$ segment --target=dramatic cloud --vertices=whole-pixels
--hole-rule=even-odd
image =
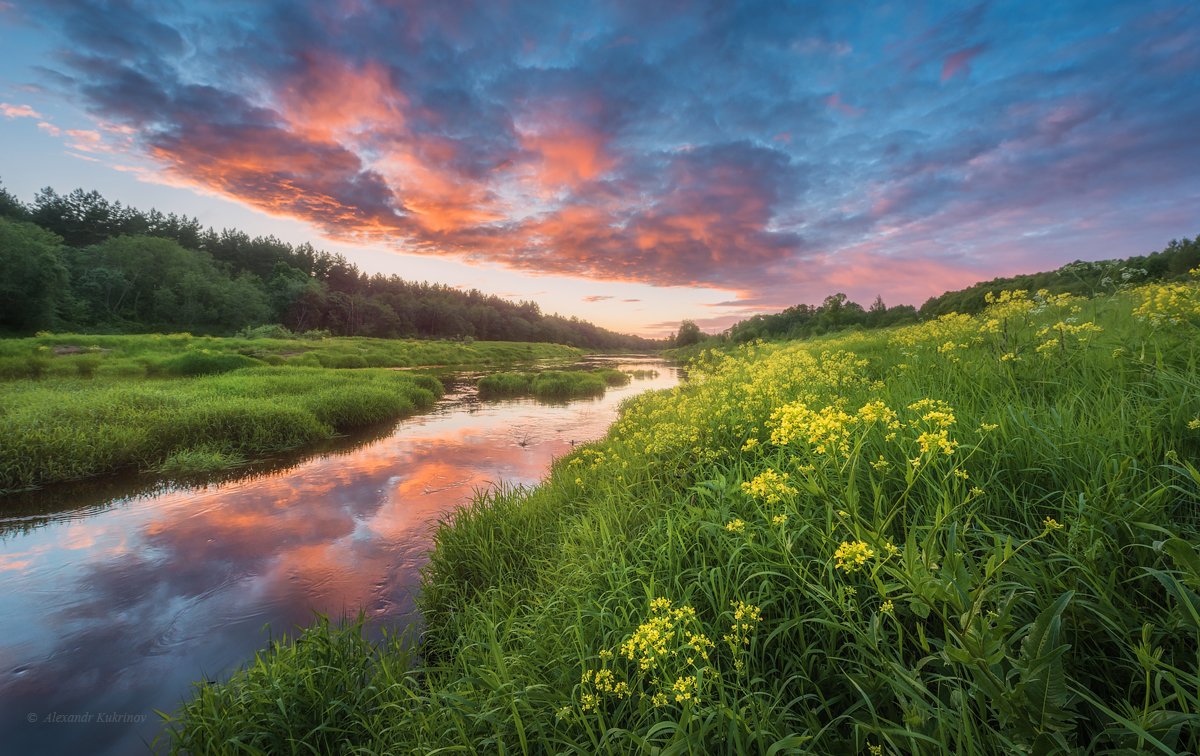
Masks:
[[[773,2],[598,3],[567,9],[555,3],[424,3],[399,0],[264,2],[231,12],[227,5],[52,0],[27,7],[25,22],[57,38],[60,52],[38,83],[89,108],[99,131],[64,130],[76,151],[97,156],[116,130],[176,183],[193,184],[275,214],[309,221],[332,236],[548,273],[665,285],[703,285],[735,292],[737,305],[769,308],[820,299],[832,290],[911,302],[978,278],[1068,261],[1141,252],[1200,226],[1200,142],[1192,134],[1200,116],[1200,10],[1190,3],[939,4],[864,8],[831,1],[792,9]],[[42,118],[30,106],[1,104],[5,117]]]

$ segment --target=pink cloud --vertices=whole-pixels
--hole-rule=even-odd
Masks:
[[[5,117],[10,119],[19,118],[29,118],[40,119],[44,117],[30,106],[25,104],[16,105],[8,103],[0,102],[0,111]]]
[[[842,101],[840,92],[834,92],[825,99],[825,104],[829,107],[845,115],[852,117],[860,117],[866,110],[851,105]]]
[[[977,56],[985,50],[986,45],[977,45],[957,51],[944,58],[940,80],[944,82],[959,74],[966,78],[970,73],[970,62]]]

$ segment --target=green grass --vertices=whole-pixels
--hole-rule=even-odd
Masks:
[[[183,449],[170,453],[165,460],[154,467],[152,471],[165,476],[181,476],[207,474],[229,469],[243,464],[247,461],[240,455],[218,449],[214,450],[201,447],[192,449]]]
[[[358,625],[339,629],[322,622],[295,642],[275,645],[225,683],[202,687],[169,725],[175,751],[265,753],[633,753],[1197,753],[1200,749],[1200,378],[1197,370],[1200,287],[1153,287],[1095,301],[1017,298],[973,318],[949,318],[902,329],[708,352],[692,362],[687,385],[630,399],[606,439],[559,460],[542,486],[484,494],[440,525],[420,600],[425,632],[415,650],[394,639],[367,644]]]
[[[399,340],[358,337],[282,338],[199,337],[186,334],[115,335],[45,334],[30,338],[0,339],[0,381],[59,377],[118,378],[191,376],[224,372],[250,366],[288,366],[336,368],[456,366],[496,366],[540,360],[573,361],[583,353],[579,349],[555,344],[508,342],[464,342],[441,340]]]
[[[275,452],[307,446],[347,430],[395,419],[432,405],[443,389],[437,380],[425,375],[378,369],[348,371],[295,367],[256,367],[200,377],[157,380],[54,378],[10,382],[3,387],[5,400],[0,411],[0,489],[21,489],[135,467],[168,475],[211,470]]]
[[[478,380],[479,397],[486,399],[526,396],[532,396],[543,401],[555,402],[578,398],[602,396],[608,387],[627,385],[630,381],[630,376],[618,370],[604,369],[586,371],[561,371],[549,370],[537,372],[510,372],[489,374]]]

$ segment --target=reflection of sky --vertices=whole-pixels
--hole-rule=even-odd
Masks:
[[[880,293],[890,303],[911,302],[982,279],[1158,249],[1173,237],[1197,234],[1200,91],[1200,8],[1194,0],[1098,0],[884,3],[681,0],[677,2],[456,2],[268,0],[253,3],[78,0],[0,0],[0,138],[6,146],[3,179],[25,200],[43,185],[95,187],[124,202],[191,214],[216,227],[235,225],[297,241],[320,235],[368,269],[535,299],[547,309],[651,333],[675,326],[681,314],[713,327],[755,311],[815,302],[840,289],[864,304]]]
[[[572,443],[600,437],[611,422],[618,402],[634,392],[675,383],[665,368],[661,377],[610,390],[603,398],[550,407],[527,400],[447,404],[435,412],[402,422],[394,434],[348,453],[316,457],[282,474],[239,483],[135,499],[90,517],[72,516],[0,542],[0,693],[0,741],[22,753],[38,743],[51,750],[124,753],[136,747],[136,736],[153,737],[153,720],[139,730],[112,724],[81,729],[28,726],[25,713],[173,710],[196,678],[214,677],[247,660],[265,641],[264,624],[277,634],[308,623],[316,612],[337,616],[363,608],[373,619],[402,621],[409,613],[434,522],[477,490],[500,483],[534,483],[544,475],[551,460],[570,451]]]

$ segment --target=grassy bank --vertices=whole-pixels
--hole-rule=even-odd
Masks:
[[[1005,294],[978,317],[952,316],[908,328],[790,344],[757,344],[696,360],[688,385],[632,399],[606,439],[561,460],[543,486],[482,496],[440,528],[421,600],[427,629],[415,652],[396,641],[368,645],[357,628],[318,626],[293,642],[281,642],[225,684],[200,687],[175,724],[172,747],[186,752],[478,752],[847,753],[1190,752],[1200,751],[1200,471],[1200,382],[1197,371],[1200,287],[1171,284],[1094,300]]]
[[[433,378],[367,368],[500,365],[539,360],[575,360],[582,354],[579,349],[553,344],[395,340],[364,338],[247,338],[195,337],[188,334],[112,336],[48,333],[34,338],[0,340],[0,491],[27,488],[134,467],[172,476],[219,470],[274,452],[306,446],[347,430],[397,418],[431,405],[442,388]]]
[[[0,489],[16,489],[96,475],[132,466],[171,475],[208,471],[274,452],[306,446],[348,430],[404,416],[431,405],[443,388],[433,377],[387,370],[344,371],[299,367],[243,368],[220,375],[160,380],[138,380],[61,378],[2,383],[5,400],[0,415]]]
[[[569,399],[603,395],[608,387],[627,385],[631,379],[630,374],[615,369],[599,369],[588,371],[565,371],[515,372],[494,373],[483,377],[478,381],[479,396],[484,399],[529,396],[545,401],[563,401]]]
[[[397,340],[360,337],[276,338],[201,337],[186,334],[120,335],[49,334],[31,338],[0,340],[0,381],[54,377],[106,378],[171,377],[219,373],[243,367],[272,366],[343,368],[447,366],[486,366],[538,360],[575,360],[583,353],[579,349],[555,344],[512,342],[466,342],[439,340]]]

